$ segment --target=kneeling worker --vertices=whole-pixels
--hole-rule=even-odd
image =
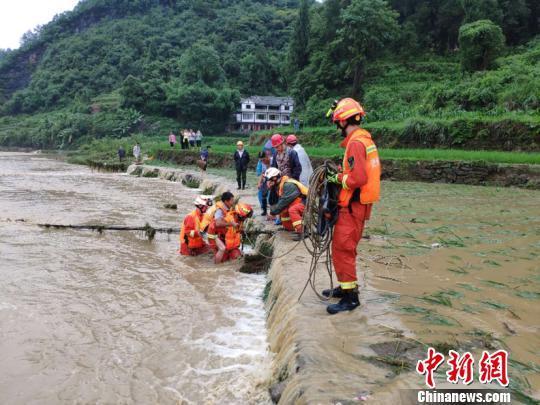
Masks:
[[[199,196],[194,201],[196,209],[186,216],[183,221],[180,232],[180,254],[188,256],[196,256],[204,253],[208,251],[208,245],[205,243],[201,234],[202,230],[201,226],[201,222],[206,211],[207,211],[208,207],[212,205],[212,200]]]
[[[268,188],[271,193],[277,194],[277,203],[271,206],[271,215],[279,215],[284,228],[289,231],[295,231],[297,235],[292,239],[297,241],[303,239],[303,231],[302,218],[305,207],[305,199],[308,193],[308,188],[298,181],[294,179],[282,175],[281,170],[274,168],[268,168],[265,174]]]

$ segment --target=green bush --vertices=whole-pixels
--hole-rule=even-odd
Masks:
[[[461,60],[463,69],[469,71],[485,70],[492,67],[496,58],[501,54],[505,42],[505,38],[501,28],[490,20],[479,20],[471,23],[462,25],[459,30],[459,35],[458,39],[460,47]]]

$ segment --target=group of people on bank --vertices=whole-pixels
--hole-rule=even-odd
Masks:
[[[176,143],[180,142],[181,149],[201,148],[203,136],[200,130],[195,131],[192,129],[183,129],[179,131],[179,140],[172,130],[170,131],[168,139],[171,148],[175,147]]]
[[[333,264],[339,285],[332,290],[324,290],[322,294],[331,298],[340,298],[339,302],[327,306],[327,312],[331,314],[352,310],[360,305],[358,291],[356,268],[357,247],[363,233],[365,222],[370,218],[372,205],[379,201],[381,168],[377,149],[369,133],[360,127],[365,114],[362,106],[355,99],[345,98],[333,105],[328,114],[333,122],[341,132],[344,139],[339,146],[345,148],[343,161],[337,173],[326,173],[326,183],[336,184],[339,188],[337,220],[335,224],[331,249]],[[258,187],[263,215],[278,216],[281,224],[285,230],[295,232],[293,240],[302,240],[305,236],[302,220],[312,168],[307,155],[293,134],[286,138],[276,133],[270,140],[272,151],[264,150],[259,156],[258,172],[260,176]],[[231,192],[224,192],[215,206],[212,197],[198,196],[195,201],[195,210],[186,216],[181,227],[180,240],[180,254],[196,256],[212,249],[216,264],[240,257],[243,226],[246,220],[253,215],[253,209],[250,205],[239,202]],[[243,144],[239,141],[236,156],[239,190],[245,187],[243,159],[249,161],[249,155],[243,149]],[[203,240],[205,232],[208,242]]]

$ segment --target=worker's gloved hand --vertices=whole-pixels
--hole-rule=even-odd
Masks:
[[[327,176],[327,180],[329,183],[340,184],[342,183],[339,180],[337,172],[336,174],[331,175]]]

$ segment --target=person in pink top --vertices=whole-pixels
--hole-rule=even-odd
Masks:
[[[169,142],[171,147],[174,147],[176,143],[176,138],[175,134],[171,131],[169,135]]]

